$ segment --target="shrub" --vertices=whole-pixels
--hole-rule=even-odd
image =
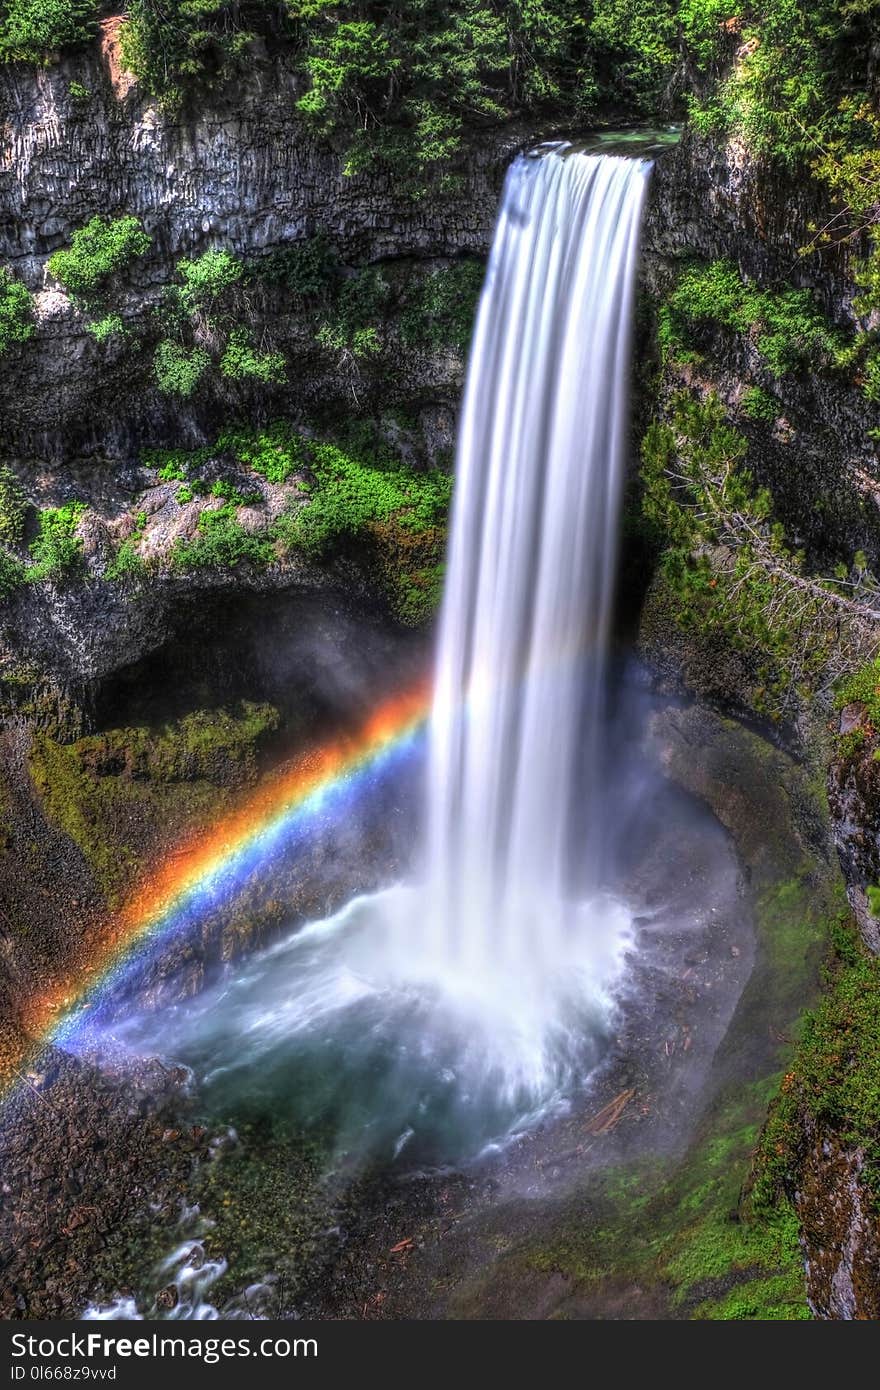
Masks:
[[[83,227],[74,232],[69,248],[57,251],[51,256],[48,263],[50,271],[65,287],[74,298],[93,296],[97,291],[106,289],[108,281],[128,267],[135,258],[144,254],[151,245],[151,237],[144,231],[137,217],[127,216],[112,220],[96,215]]]
[[[274,558],[273,542],[265,534],[261,535],[246,531],[237,518],[235,502],[226,502],[221,507],[204,509],[199,518],[197,536],[188,541],[177,541],[172,560],[174,567],[184,570],[208,568],[232,568],[243,562],[263,566]]]
[[[94,0],[6,0],[0,8],[0,60],[41,63],[59,50],[86,42],[96,32],[96,8]]]
[[[192,318],[200,316],[212,321],[221,303],[228,298],[245,273],[242,261],[226,249],[210,249],[197,258],[180,260],[176,268],[182,283],[177,289],[177,296],[184,311]]]
[[[98,343],[103,344],[115,336],[124,334],[124,323],[122,317],[116,313],[110,313],[87,324],[87,330],[95,338]]]
[[[673,356],[686,357],[694,352],[688,326],[715,322],[738,333],[754,335],[755,344],[773,375],[780,377],[805,365],[847,366],[854,360],[854,351],[820,314],[809,290],[768,291],[743,281],[736,267],[726,260],[708,264],[691,266],[682,273],[668,299],[662,325],[661,345]]]
[[[282,285],[292,301],[299,305],[314,303],[327,297],[335,286],[339,271],[337,254],[325,233],[318,233],[312,236],[276,251],[256,262],[251,271],[252,277],[268,283]]]
[[[743,394],[740,405],[742,413],[749,419],[766,423],[773,423],[781,413],[781,407],[779,402],[774,396],[757,386],[751,386]]]
[[[437,348],[450,346],[463,353],[469,345],[478,299],[484,276],[483,264],[475,261],[462,261],[428,274],[400,315],[400,332],[406,343]]]
[[[295,471],[302,469],[304,462],[304,451],[302,438],[285,421],[277,421],[260,430],[228,430],[217,438],[217,450],[232,453],[236,460],[262,476],[271,484],[284,484]]]
[[[194,393],[210,363],[210,358],[204,349],[197,347],[188,349],[178,343],[165,339],[158,344],[154,358],[154,374],[158,387],[163,393],[188,398]]]
[[[312,497],[297,513],[290,533],[295,542],[311,553],[321,554],[340,538],[364,532],[372,524],[393,521],[404,531],[418,532],[444,523],[451,493],[451,478],[438,470],[421,473],[381,459],[363,460],[351,456],[334,444],[318,443],[312,445],[311,469],[315,479]]]
[[[0,547],[0,599],[8,597],[25,580],[27,572],[23,563]]]
[[[28,504],[20,484],[16,476],[8,465],[1,465],[0,470],[0,542],[6,545],[16,545],[21,541],[24,529],[24,522]]]
[[[25,284],[15,278],[6,267],[0,267],[0,357],[14,345],[25,342],[32,336],[35,330],[33,319],[33,304],[32,297]]]
[[[137,551],[137,536],[132,536],[123,541],[106,567],[105,575],[109,579],[115,581],[131,580],[142,577],[146,572],[147,567],[144,560]]]
[[[220,361],[220,371],[224,377],[235,380],[250,379],[269,384],[284,382],[286,378],[285,361],[281,352],[260,352],[254,346],[246,329],[239,328],[232,331]]]
[[[255,36],[241,25],[242,6],[228,0],[130,0],[126,7],[126,20],[121,32],[123,58],[127,68],[138,78],[144,90],[163,99],[164,104],[174,106],[181,102],[187,85],[196,81],[225,80],[230,76]]]
[[[56,580],[70,576],[83,562],[83,542],[76,534],[77,526],[86,509],[82,503],[72,502],[58,508],[44,509],[40,514],[40,533],[30,548],[33,563],[27,571],[27,579],[34,583],[47,579]]]

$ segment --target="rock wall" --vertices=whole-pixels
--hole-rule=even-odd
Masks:
[[[0,71],[0,255],[36,294],[39,332],[5,371],[0,396],[8,446],[60,461],[73,449],[125,455],[149,434],[153,442],[189,435],[217,417],[216,392],[181,410],[150,387],[148,354],[135,359],[118,344],[98,344],[85,330],[83,319],[47,274],[46,259],[93,215],[136,215],[153,238],[152,250],[134,269],[130,291],[119,307],[126,322],[135,323],[156,303],[179,258],[221,244],[245,258],[258,257],[323,230],[347,264],[433,262],[486,252],[500,181],[512,150],[527,137],[523,130],[504,129],[469,144],[456,171],[455,193],[438,188],[416,201],[380,166],[352,177],[345,175],[341,154],[311,138],[296,114],[297,80],[283,52],[257,48],[246,75],[230,89],[209,94],[179,114],[164,113],[119,71],[117,52],[105,39],[99,55],[88,52],[42,69],[7,64]],[[352,409],[351,382],[324,360],[296,372],[288,390],[224,388],[220,398],[225,409],[294,409],[335,396]],[[461,364],[409,353],[387,374],[386,399],[415,398],[450,406],[458,397]],[[282,300],[254,304],[254,332],[270,327],[276,345],[301,357],[304,344]]]

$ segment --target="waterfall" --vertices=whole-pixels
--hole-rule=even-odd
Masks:
[[[631,324],[641,211],[651,163],[622,157],[586,155],[563,146],[516,159],[507,176],[472,348],[459,437],[453,521],[431,718],[427,805],[427,871],[433,945],[472,972],[527,969],[563,959],[572,923],[571,895],[598,888],[604,808],[600,762],[604,698],[626,425]]]
[[[325,1125],[343,1153],[374,1152],[391,1162],[419,1163],[477,1152],[566,1100],[602,1057],[615,1018],[613,1004],[632,938],[630,911],[603,889],[599,827],[609,819],[601,765],[604,695],[624,444],[630,330],[640,215],[650,164],[556,148],[515,160],[507,179],[474,338],[461,427],[449,566],[442,614],[429,752],[425,865],[410,881],[356,899],[331,917],[310,924],[237,967],[229,981],[161,1016],[163,1044],[201,1076],[207,1104],[282,1107],[298,1130]],[[130,1021],[129,1038],[149,1036],[155,1022]]]

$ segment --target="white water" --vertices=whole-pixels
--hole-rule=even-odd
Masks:
[[[402,1153],[413,1162],[474,1152],[561,1099],[597,1062],[630,938],[629,913],[602,892],[602,831],[612,810],[603,785],[601,743],[627,409],[630,333],[640,217],[650,164],[625,158],[590,156],[561,148],[515,160],[507,178],[474,337],[459,440],[454,513],[430,733],[425,866],[421,881],[356,901],[247,963],[222,987],[162,1017],[163,1042],[191,1063],[222,1105],[263,1096],[271,1109],[282,1096],[299,1128],[331,1120],[343,1152],[366,1144],[390,1160]]]
[[[576,930],[570,898],[597,890],[601,868],[601,828],[609,809],[601,782],[601,739],[627,413],[632,306],[641,214],[650,163],[623,158],[563,152],[518,158],[508,173],[475,333],[459,436],[454,514],[430,731],[428,881],[435,949],[478,976],[552,970],[566,961]]]

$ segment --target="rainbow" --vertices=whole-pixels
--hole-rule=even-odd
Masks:
[[[180,849],[146,875],[113,920],[90,941],[87,954],[65,978],[31,999],[22,1022],[26,1040],[0,1063],[0,1086],[4,1091],[14,1083],[32,1050],[69,1039],[98,1002],[118,987],[127,968],[148,948],[164,942],[233,895],[249,875],[299,835],[313,831],[322,818],[337,813],[415,746],[426,720],[431,698],[426,683],[386,700],[357,732],[314,747],[261,786],[236,809],[186,847]]]

